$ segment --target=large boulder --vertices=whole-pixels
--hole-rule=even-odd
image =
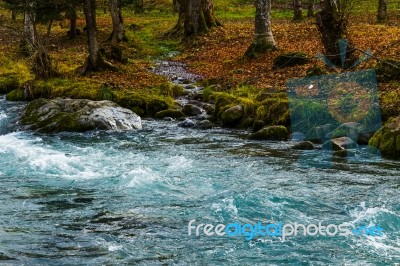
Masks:
[[[243,107],[241,105],[237,105],[228,109],[222,113],[221,120],[223,126],[232,127],[237,126],[243,117],[244,113]]]
[[[369,145],[375,147],[379,149],[381,153],[384,157],[396,159],[400,159],[400,116],[390,119],[378,132],[376,132],[369,142]]]
[[[67,99],[58,98],[49,100],[45,99],[40,99],[30,102],[22,112],[20,120],[21,124],[31,129],[46,133],[66,131],[75,132],[81,132],[93,130],[133,130],[142,128],[141,118],[129,109],[125,109],[110,101],[94,101],[83,99]]]
[[[254,133],[249,135],[249,139],[258,140],[273,140],[284,141],[288,139],[288,135],[289,135],[287,128],[283,126],[268,126]]]

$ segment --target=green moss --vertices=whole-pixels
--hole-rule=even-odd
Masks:
[[[25,101],[27,100],[25,96],[24,90],[22,89],[16,89],[10,92],[6,95],[6,100],[11,101]]]
[[[398,159],[400,158],[400,133],[399,129],[400,121],[400,117],[390,119],[378,132],[376,132],[369,142],[369,145],[379,149],[382,155],[389,158]]]
[[[8,93],[18,88],[20,84],[19,83],[18,79],[14,76],[0,76],[0,93]]]
[[[382,117],[384,121],[388,120],[391,116],[392,117],[400,115],[400,91],[396,90],[391,90],[393,91],[381,92],[380,95],[380,104],[382,113]]]
[[[175,98],[183,95],[184,94],[184,90],[183,87],[169,82],[166,82],[162,84],[157,88],[153,88],[159,91],[159,94],[167,97],[171,97]]]
[[[263,120],[265,125],[288,125],[289,123],[290,117],[288,99],[284,98],[272,97],[274,98],[268,98],[261,102],[261,106],[258,107],[256,114],[256,120]]]
[[[250,120],[259,122],[257,124],[268,125],[289,125],[289,108],[288,99],[285,93],[277,89],[272,90],[268,89],[260,92],[260,89],[250,86],[239,86],[241,87],[233,88],[225,92],[217,91],[213,91],[209,86],[203,95],[205,101],[215,103],[215,108],[213,116],[215,120],[220,120],[224,112],[230,108],[237,105],[241,105],[243,108],[242,126],[247,128],[249,126],[243,121],[249,122]],[[238,123],[234,122],[236,126]]]
[[[249,139],[258,140],[276,140],[283,141],[288,139],[288,135],[289,135],[287,128],[283,126],[270,126],[262,129],[254,133],[249,135]]]
[[[68,97],[66,98],[79,99],[103,100],[104,92],[104,87],[100,83],[92,81],[87,80],[81,81],[75,81],[67,79],[55,78],[44,81],[42,80],[35,81],[32,89],[30,92],[30,96],[32,99],[45,98]]]
[[[2,77],[8,77],[17,81],[18,81],[18,84],[23,84],[28,81],[34,79],[34,75],[31,73],[29,60],[25,60],[17,59],[19,60],[12,59],[0,52],[0,72]]]
[[[327,105],[318,101],[311,99],[305,99],[303,100],[294,100],[290,102],[291,109],[292,113],[292,117],[291,118],[294,124],[292,126],[299,128],[307,128],[312,129],[315,127],[326,124],[326,121],[334,121],[331,115],[328,111]]]
[[[144,90],[145,91],[137,91],[133,92],[123,91],[118,91],[115,95],[115,102],[123,107],[130,109],[140,116],[148,116],[153,117],[157,113],[169,109],[173,109],[175,106],[175,102],[171,97],[161,96],[153,92]]]
[[[177,118],[187,117],[186,116],[186,115],[180,111],[178,110],[169,109],[167,110],[161,111],[156,113],[155,116],[155,118],[160,119],[162,119],[166,117]]]

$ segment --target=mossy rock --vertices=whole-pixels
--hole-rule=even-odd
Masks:
[[[85,99],[69,99],[58,98],[50,100],[44,99],[35,100],[29,103],[21,114],[20,123],[30,129],[45,133],[49,133],[66,131],[73,132],[81,132],[98,129],[101,130],[129,130],[142,128],[141,119],[134,113],[130,110],[121,107],[110,101],[92,101]]]
[[[221,116],[221,121],[223,126],[230,127],[237,127],[240,123],[241,119],[242,120],[244,113],[243,107],[240,105],[236,105],[226,110]]]
[[[392,91],[381,92],[380,95],[380,103],[382,115],[382,120],[386,121],[391,117],[400,116],[400,90],[390,90]],[[399,86],[400,84],[394,84],[394,86]]]
[[[258,107],[256,111],[256,120],[260,120],[264,122],[265,125],[289,125],[290,123],[289,100],[286,98],[275,97],[269,98],[261,102],[261,106]]]
[[[12,76],[0,76],[0,94],[4,93],[8,93],[14,90],[19,88],[20,85],[18,80],[16,77]]]
[[[400,116],[390,119],[380,130],[373,135],[369,142],[369,145],[376,148],[380,150],[382,156],[389,158],[396,159],[400,159]]]
[[[228,93],[220,92],[222,93],[215,93],[211,96],[209,100],[213,101],[214,98],[215,100],[214,118],[219,119],[221,116],[223,112],[239,103],[238,98]]]
[[[174,119],[179,118],[186,117],[186,115],[182,112],[178,110],[169,109],[167,110],[161,111],[156,113],[155,116],[155,118],[160,119],[162,119],[166,117],[176,118]]]
[[[392,59],[387,59],[378,63],[376,67],[377,78],[379,82],[385,82],[393,80],[400,80],[400,61]]]
[[[165,82],[158,86],[159,87],[154,89],[158,90],[158,93],[159,95],[163,95],[163,96],[176,98],[184,95],[185,93],[184,89],[181,85],[177,85],[170,82]]]
[[[288,140],[289,133],[286,127],[284,126],[269,126],[249,135],[249,139],[256,140],[273,140],[284,141]]]
[[[16,89],[10,92],[6,95],[6,100],[9,101],[26,101],[27,99],[27,98],[23,89]]]
[[[134,93],[126,92],[117,92],[114,101],[123,107],[130,109],[139,115],[142,116],[154,117],[155,114],[161,111],[167,110],[168,109],[172,109],[173,105],[174,105],[174,101],[170,98],[157,95],[153,95],[148,93],[132,92]]]
[[[288,53],[280,54],[279,56],[274,59],[273,68],[275,69],[287,67],[290,67],[298,65],[303,65],[308,63],[309,59],[307,54],[303,52],[290,52],[292,53]]]

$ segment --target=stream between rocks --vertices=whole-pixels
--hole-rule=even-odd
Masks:
[[[138,131],[41,134],[29,131],[15,131],[14,126],[23,104],[7,102],[2,96],[0,102],[0,181],[0,263],[25,265],[93,265],[116,264],[141,265],[246,265],[250,264],[299,265],[305,264],[320,265],[393,265],[400,262],[400,162],[386,160],[359,162],[336,161],[329,167],[304,167],[301,161],[306,157],[317,163],[331,160],[328,155],[319,151],[297,151],[291,149],[292,142],[253,141],[241,138],[241,132],[216,127],[209,130],[196,130],[176,126],[179,122],[143,120],[143,129]],[[254,236],[250,241],[243,236],[188,236],[188,222],[194,219],[196,223],[227,224],[237,222],[254,224],[259,221],[310,224],[335,224],[348,223],[356,227],[378,225],[384,229],[384,237],[360,236],[292,236],[283,241],[278,237]],[[201,93],[202,89],[192,84],[198,77],[190,75],[180,63],[161,62],[154,71],[168,76],[193,94]],[[191,102],[190,97],[177,99],[183,106]]]

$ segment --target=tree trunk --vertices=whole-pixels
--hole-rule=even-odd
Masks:
[[[214,9],[213,0],[174,0],[175,7],[179,12],[179,16],[177,24],[172,31],[174,34],[183,32],[184,36],[195,36],[202,33],[207,33],[210,28],[222,25],[215,16]]]
[[[272,33],[271,26],[270,16],[271,6],[271,0],[257,0],[256,4],[255,27],[255,33],[253,42],[250,46],[246,52],[246,56],[253,57],[255,53],[264,53],[268,51],[273,50],[277,47]]]
[[[112,19],[113,27],[113,31],[109,39],[110,41],[115,42],[121,42],[126,40],[124,27],[122,15],[122,5],[120,0],[110,0],[110,11]]]
[[[307,17],[314,17],[315,15],[315,10],[314,12],[315,4],[315,0],[308,0],[307,9]]]
[[[293,0],[293,6],[294,14],[293,21],[298,21],[302,20],[302,15],[301,0]]]
[[[101,55],[98,43],[97,36],[96,10],[96,0],[84,0],[84,10],[86,21],[87,29],[88,43],[89,55],[84,65],[81,73],[84,75],[91,71],[99,71],[105,69],[111,69],[115,70],[116,68],[109,63],[104,60],[102,55]]]
[[[27,49],[26,51],[31,53],[34,49],[36,42],[36,37],[35,24],[34,26],[35,20],[35,15],[33,9],[33,3],[28,0],[26,2],[26,3],[24,15],[24,39],[22,40],[23,44]]]
[[[78,16],[77,15],[76,8],[75,6],[71,6],[68,12],[70,14],[68,14],[70,22],[70,26],[68,35],[70,39],[74,39],[77,35],[77,20]]]
[[[379,0],[378,5],[377,22],[378,23],[386,23],[387,21],[387,0]]]
[[[354,47],[349,39],[347,28],[348,24],[349,6],[346,6],[346,1],[330,0],[325,0],[321,2],[322,11],[317,14],[316,21],[317,27],[320,33],[322,41],[326,54],[326,56],[334,65],[339,66],[348,67],[355,62]],[[339,47],[339,40],[347,38],[348,44],[345,56],[346,56],[345,62],[342,62],[341,51]]]
[[[16,22],[17,18],[16,10],[13,9],[11,12],[11,17],[13,22]]]
[[[87,30],[88,41],[89,55],[82,71],[82,75],[90,71],[95,71],[100,70],[101,65],[103,60],[99,50],[99,47],[97,38],[96,15],[96,5],[95,0],[84,0],[84,11],[86,20]]]

